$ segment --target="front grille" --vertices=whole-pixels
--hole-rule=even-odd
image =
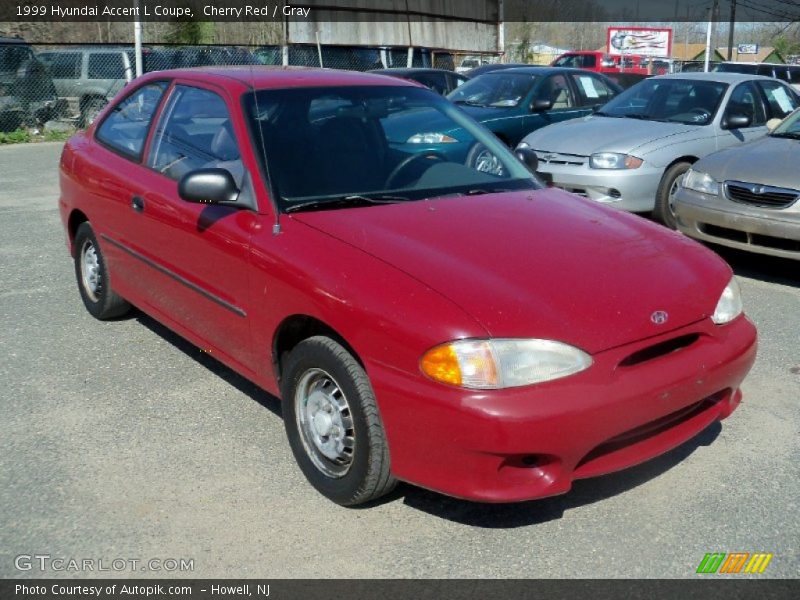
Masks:
[[[731,200],[738,202],[766,208],[784,208],[790,206],[800,198],[800,191],[786,188],[782,188],[750,183],[734,181],[727,181],[724,185],[726,196]]]
[[[541,164],[563,165],[580,166],[584,165],[589,157],[565,153],[536,150],[537,158]]]

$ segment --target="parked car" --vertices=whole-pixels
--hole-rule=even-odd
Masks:
[[[283,400],[283,416],[291,448],[306,478],[325,496],[345,506],[376,499],[402,480],[463,498],[496,502],[528,499],[568,492],[572,481],[621,469],[666,452],[732,413],[741,400],[740,384],[756,358],[756,330],[743,314],[738,289],[729,267],[710,250],[645,221],[541,186],[532,174],[536,156],[521,151],[522,163],[488,131],[439,95],[409,82],[366,74],[340,71],[209,68],[151,73],[138,80],[89,128],[67,142],[61,160],[60,210],[83,304],[97,319],[120,317],[133,304]],[[492,175],[452,161],[396,151],[386,139],[385,124],[417,110],[435,111],[474,142],[490,149],[504,166],[503,175]],[[113,357],[97,357],[113,368]]]
[[[465,56],[454,70],[460,74],[465,74],[468,72],[481,66],[491,64],[488,59],[477,56]]]
[[[714,71],[719,72],[730,72],[748,74],[755,74],[778,79],[790,84],[796,90],[800,90],[800,65],[792,65],[771,63],[723,62],[714,65]]]
[[[393,68],[391,69],[378,69],[370,71],[372,73],[387,75],[417,82],[431,89],[444,96],[448,94],[470,79],[465,76],[451,71],[440,69],[415,69]]]
[[[547,125],[587,115],[597,106],[605,103],[620,92],[621,88],[603,75],[575,69],[530,66],[486,73],[464,84],[448,95],[448,99],[459,105],[469,114],[487,127],[505,143],[512,148],[527,134]],[[433,131],[439,131],[432,123]]]
[[[0,131],[12,131],[26,123],[33,125],[41,124],[60,115],[64,108],[62,103],[58,100],[52,80],[43,64],[36,59],[32,49],[23,39],[0,37]]]
[[[675,209],[678,227],[684,233],[699,240],[770,255],[796,259],[800,259],[800,175],[800,109],[788,117],[766,136],[735,148],[731,148],[714,153],[694,164],[684,177],[676,196]]]
[[[67,100],[78,115],[81,123],[85,125],[91,123],[111,98],[135,77],[135,62],[132,49],[124,47],[106,47],[76,48],[40,52],[36,57],[47,66],[52,77],[58,96]]]
[[[738,145],[766,134],[768,119],[784,117],[799,105],[800,101],[794,91],[784,83],[763,77],[728,73],[681,73],[650,78],[627,90],[587,118],[543,128],[525,137],[520,147],[534,149],[540,160],[539,173],[552,184],[601,203],[636,212],[652,211],[661,222],[672,228],[676,226],[673,206],[680,179],[698,159],[719,149]]]

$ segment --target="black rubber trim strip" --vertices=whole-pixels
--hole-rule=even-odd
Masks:
[[[101,234],[101,238],[151,267],[175,280],[196,292],[206,298],[241,317],[246,317],[246,312],[241,308],[231,304],[206,290],[189,281],[172,271],[158,264],[123,244],[115,240],[104,234]]]

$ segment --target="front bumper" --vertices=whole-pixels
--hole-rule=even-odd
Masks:
[[[784,209],[771,209],[737,203],[716,196],[712,196],[681,188],[676,197],[675,210],[679,230],[695,239],[739,249],[785,258],[800,259],[800,206],[795,205]]]
[[[555,186],[588,198],[598,202],[632,212],[645,212],[652,211],[655,205],[655,197],[664,171],[645,163],[637,169],[623,170],[613,170],[593,169],[588,166],[588,157],[584,164],[564,165],[542,161],[541,157],[549,154],[536,151],[541,160],[537,172],[543,175],[544,179]]]
[[[718,327],[708,319],[643,341],[598,353],[591,368],[566,379],[533,386],[497,391],[475,392],[452,388],[381,365],[367,364],[387,433],[393,474],[403,480],[456,497],[488,502],[521,501],[566,493],[575,479],[595,476],[632,466],[666,452],[695,436],[710,424],[728,416],[741,400],[739,386],[756,358],[756,330],[744,316],[727,325]],[[623,362],[637,352],[674,339],[695,339],[689,346],[633,365]]]

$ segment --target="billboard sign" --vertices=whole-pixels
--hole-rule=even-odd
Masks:
[[[759,44],[739,44],[737,48],[737,54],[758,54],[759,50]]]
[[[627,55],[639,55],[643,56],[667,58],[671,56],[672,46],[672,28],[620,27],[609,27],[607,32],[608,40],[608,54],[616,56]]]

